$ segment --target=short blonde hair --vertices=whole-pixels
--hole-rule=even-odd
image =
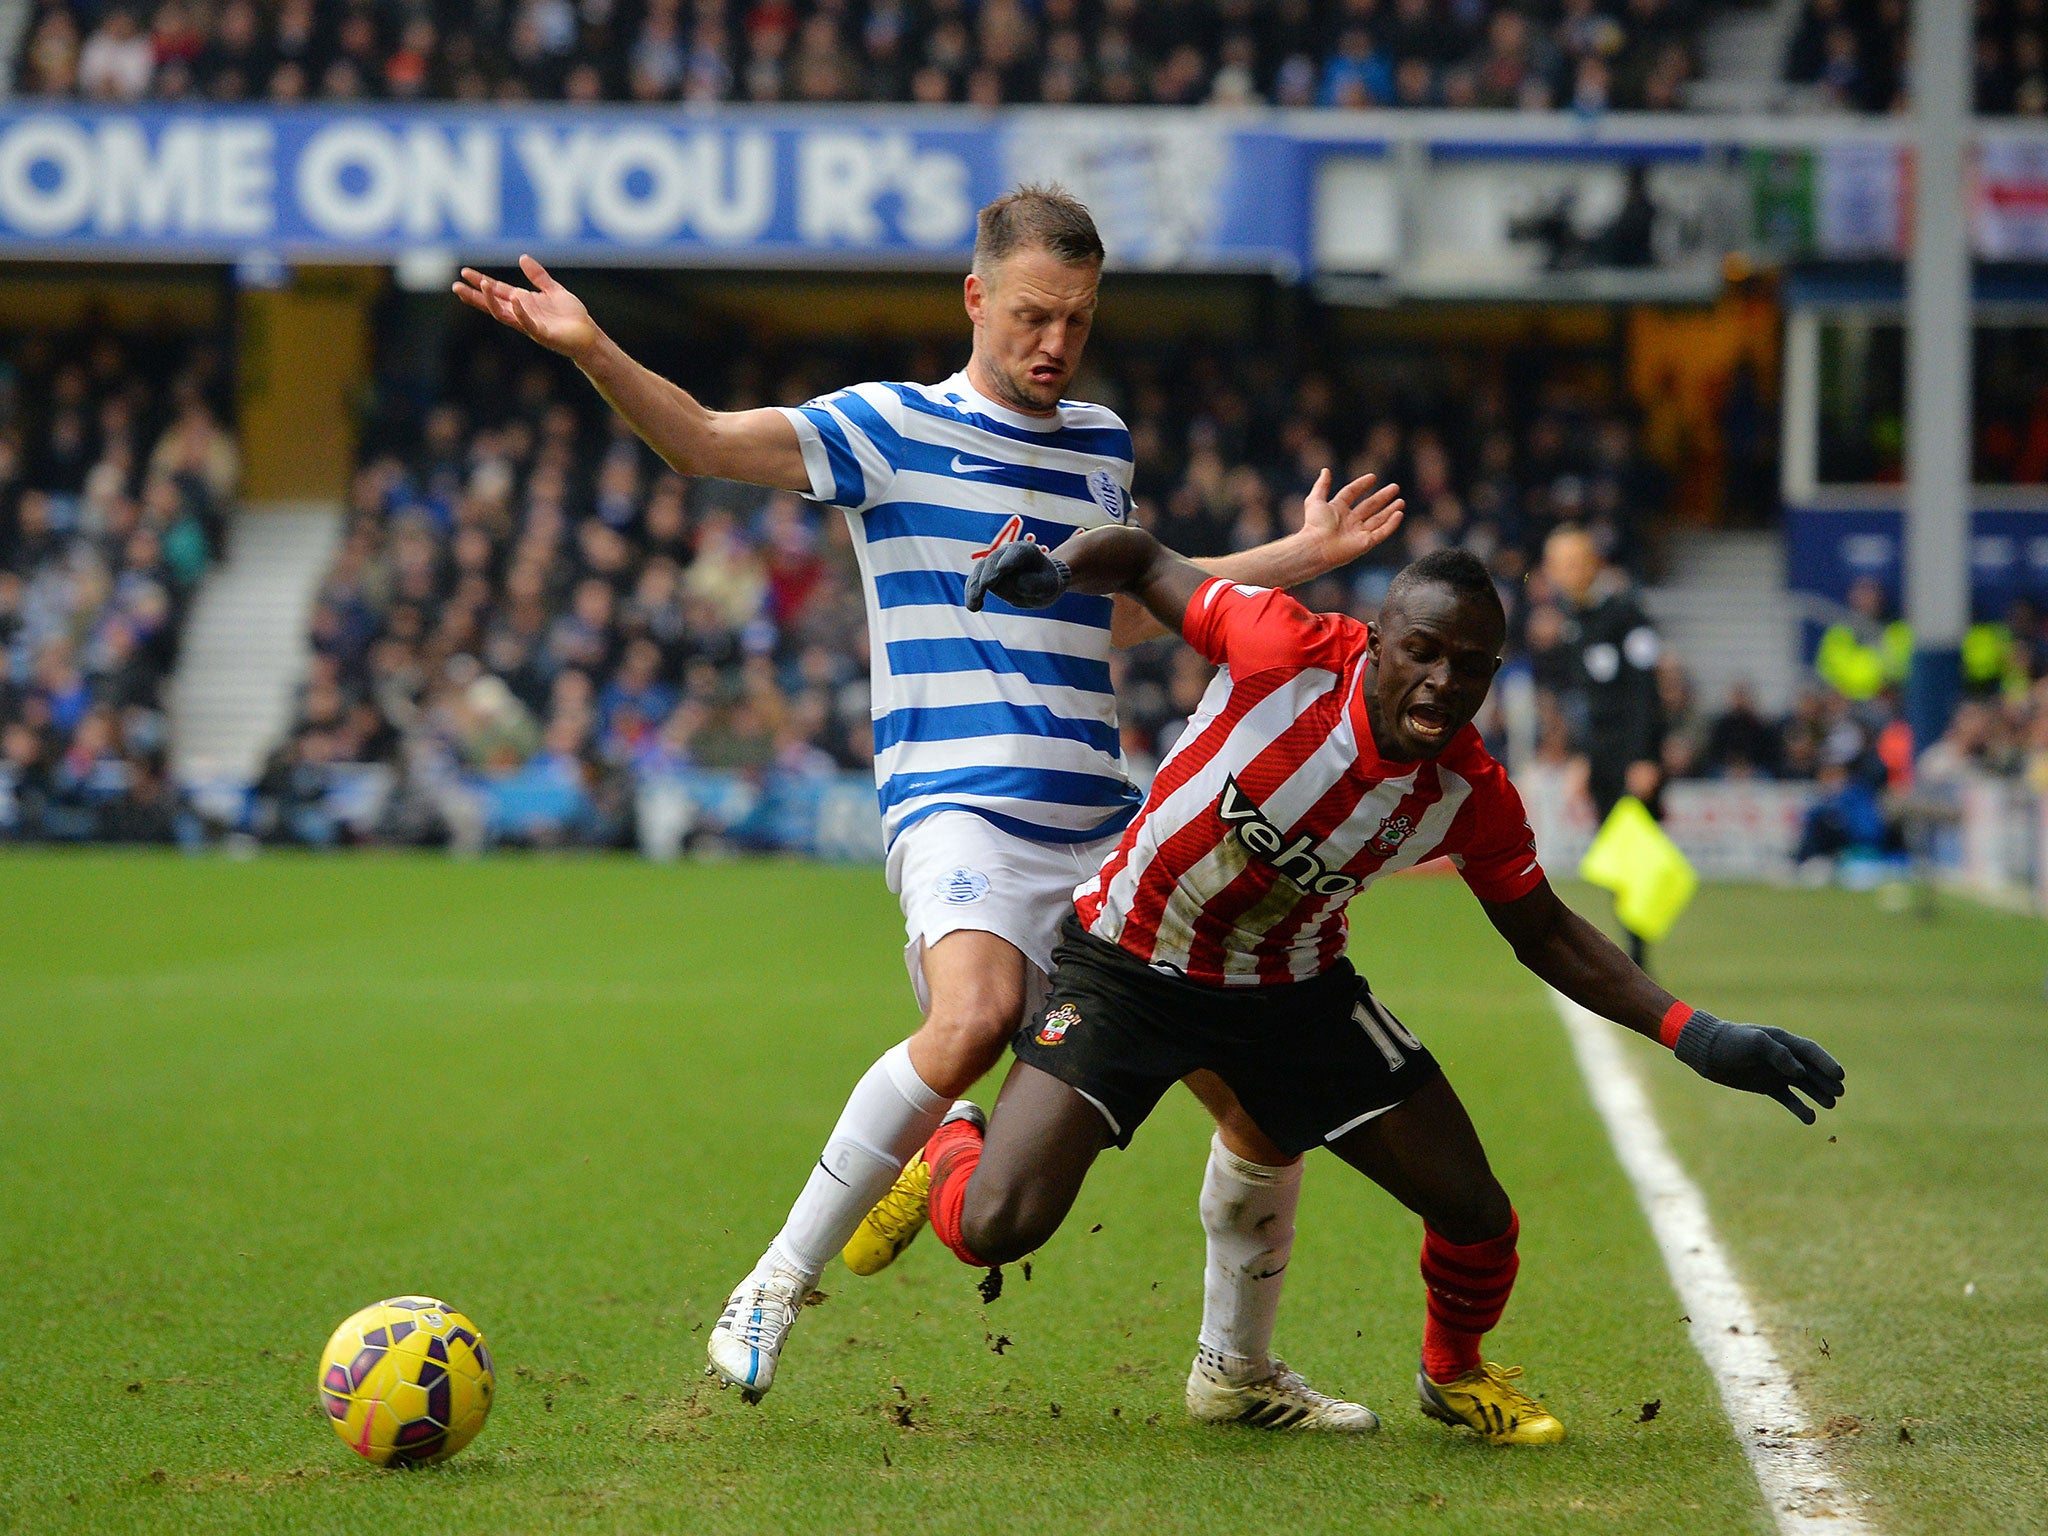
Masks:
[[[1058,184],[1031,183],[1017,187],[980,209],[972,269],[986,280],[991,270],[1021,248],[1040,248],[1063,263],[1101,265],[1105,258],[1105,249],[1088,208]]]

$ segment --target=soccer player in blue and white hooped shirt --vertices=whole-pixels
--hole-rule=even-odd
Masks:
[[[1043,610],[964,607],[963,587],[976,559],[1016,537],[1055,547],[1076,531],[1128,518],[1132,439],[1112,410],[1063,400],[1094,319],[1103,248],[1087,209],[1059,189],[1024,187],[983,208],[965,298],[974,344],[966,370],[934,385],[863,383],[792,409],[715,412],[629,358],[535,260],[521,258],[531,290],[464,269],[457,296],[574,361],[606,399],[675,470],[796,491],[844,511],[855,535],[873,640],[876,771],[888,842],[888,878],[906,913],[908,965],[924,1019],[916,1034],[888,1050],[855,1087],[784,1227],[734,1293],[708,1341],[711,1371],[753,1396],[770,1389],[789,1328],[833,1253],[866,1274],[885,1266],[916,1231],[891,1229],[884,1197],[953,1104],[990,1069],[1044,989],[1057,929],[1077,885],[1093,876],[1140,800],[1123,763],[1108,661],[1110,649],[1162,631],[1130,600],[1076,595]],[[1189,1081],[1218,1121],[1199,1207],[1208,1238],[1204,1320],[1195,1371],[1204,1378],[1203,1415],[1346,1431],[1372,1428],[1370,1412],[1315,1392],[1271,1357],[1270,1344],[1293,1228],[1301,1165],[1263,1137],[1217,1078]],[[1203,563],[1213,573],[1268,588],[1296,585],[1353,560],[1391,534],[1402,513],[1395,489],[1364,477],[1331,496],[1327,470],[1306,502],[1302,530],[1254,551]]]

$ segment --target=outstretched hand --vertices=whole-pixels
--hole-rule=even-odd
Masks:
[[[1303,534],[1323,545],[1322,558],[1332,570],[1358,558],[1388,539],[1402,523],[1405,506],[1397,483],[1377,487],[1377,477],[1369,473],[1359,477],[1331,495],[1332,472],[1325,467],[1304,501]]]
[[[969,611],[981,612],[986,596],[991,593],[1011,606],[1021,608],[1046,608],[1066,592],[1071,573],[1067,565],[1035,542],[1027,539],[1012,539],[979,559],[966,582],[965,603]]]
[[[1674,1049],[1679,1058],[1709,1080],[1737,1089],[1758,1093],[1778,1101],[1805,1124],[1814,1124],[1817,1113],[1794,1093],[1795,1088],[1824,1108],[1832,1108],[1845,1091],[1844,1069],[1817,1043],[1776,1027],[1726,1021],[1696,1009],[1678,1036]]]
[[[587,353],[600,334],[583,303],[530,256],[522,255],[518,265],[533,286],[530,290],[488,276],[472,268],[464,267],[452,287],[456,297],[466,304],[519,331],[535,341],[574,360]]]

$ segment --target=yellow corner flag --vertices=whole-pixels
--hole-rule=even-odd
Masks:
[[[1579,869],[1581,879],[1615,893],[1617,917],[1628,930],[1650,944],[1662,941],[1697,891],[1699,877],[1680,848],[1666,834],[1639,799],[1625,796],[1617,803],[1589,847]]]

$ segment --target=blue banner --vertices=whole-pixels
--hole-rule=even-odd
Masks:
[[[1840,602],[1856,579],[1867,576],[1879,582],[1897,612],[1904,597],[1904,517],[1897,508],[1785,508],[1788,586]],[[2000,619],[2015,598],[2024,596],[2048,605],[2048,507],[2037,509],[1977,509],[1971,516],[1971,600],[1978,617]]]
[[[679,112],[229,110],[17,111],[0,114],[0,243],[41,253],[214,254],[231,259],[258,247],[282,255],[377,256],[442,245],[482,259],[535,249],[563,258],[790,256],[811,260],[840,253],[953,258],[972,246],[975,209],[1003,188],[999,149],[988,127],[930,126],[930,120],[692,118]]]
[[[658,264],[957,265],[973,246],[975,211],[1019,178],[1056,174],[1100,211],[1114,260],[1124,265],[1301,269],[1306,190],[1289,138],[1272,130],[1228,128],[1207,115],[978,113],[961,111],[731,109],[712,113],[621,108],[211,109],[12,108],[0,112],[0,255],[198,259],[391,259],[425,249],[496,262],[526,250],[550,259]]]

